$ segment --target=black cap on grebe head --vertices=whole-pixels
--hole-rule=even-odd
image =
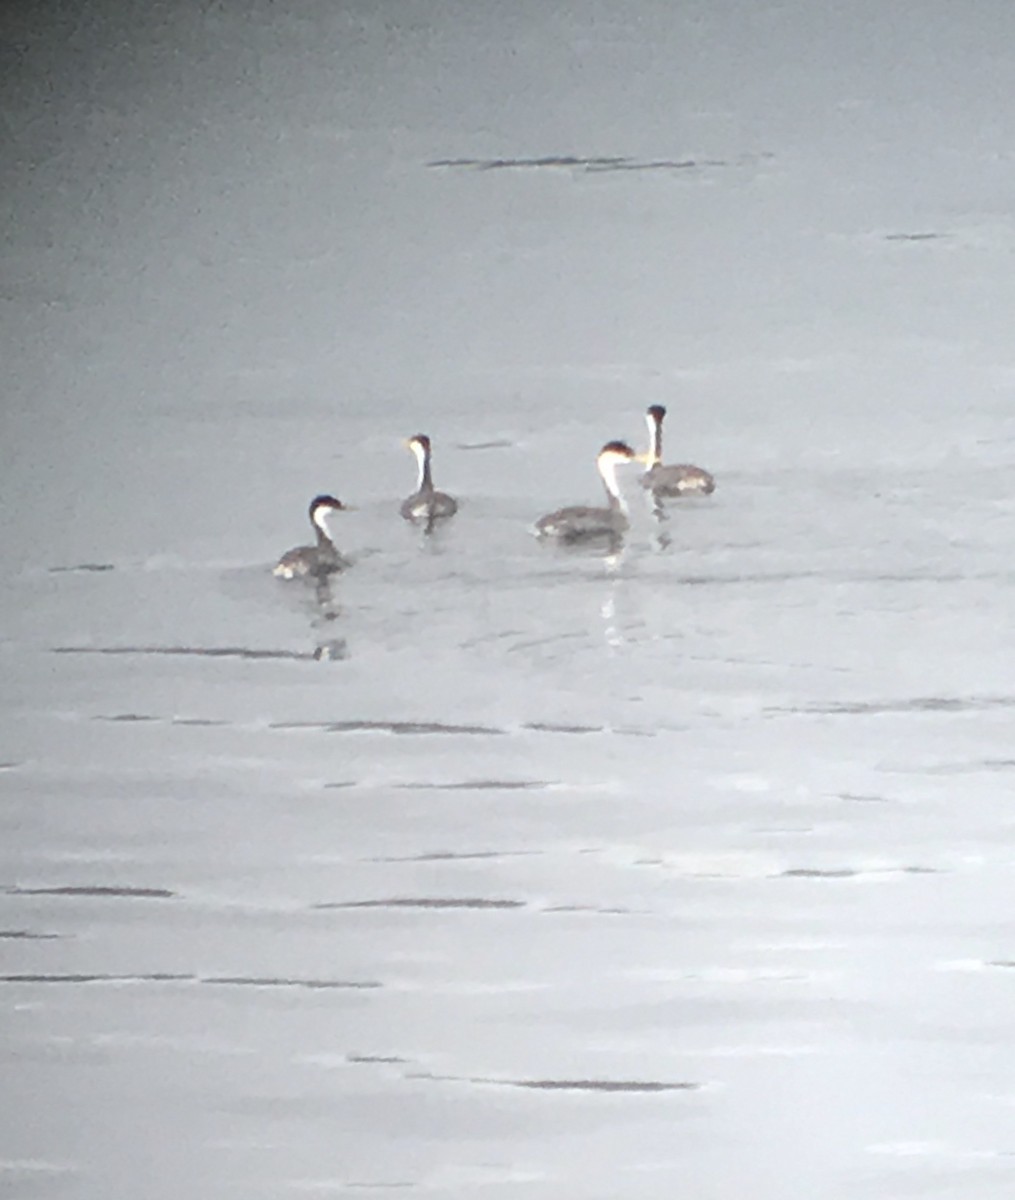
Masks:
[[[318,513],[322,513],[328,510],[345,510],[346,506],[338,499],[328,494],[320,494],[311,501],[309,508],[309,513],[312,521]]]
[[[425,452],[429,452],[431,448],[431,443],[430,438],[425,434],[419,433],[407,439],[407,445],[411,448],[418,446]]]
[[[607,443],[602,447],[598,457],[609,457],[627,460],[634,459],[636,456],[631,447],[622,441],[615,440]]]
[[[666,415],[666,408],[661,405],[652,405],[647,410],[647,414],[654,422],[662,422]]]

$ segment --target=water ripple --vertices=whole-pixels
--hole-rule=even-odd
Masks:
[[[50,887],[34,887],[13,886],[2,889],[8,895],[40,895],[71,896],[95,898],[121,898],[166,899],[176,898],[178,894],[168,889],[149,887],[114,886],[94,885],[66,885]]]
[[[315,991],[330,990],[375,990],[385,986],[377,980],[363,980],[242,976],[201,976],[189,973],[152,972],[120,974],[98,973],[23,973],[0,975],[0,984],[58,984],[69,985],[92,984],[186,984],[227,987],[247,987],[260,989],[279,988]]]
[[[548,155],[532,157],[490,158],[448,158],[429,161],[426,166],[431,169],[456,169],[483,172],[503,170],[514,171],[551,170],[564,170],[581,173],[629,172],[659,171],[668,173],[740,166],[761,161],[773,157],[767,154],[741,156],[737,160],[688,158],[684,159],[661,158],[645,159],[627,156]]]
[[[359,909],[392,908],[439,910],[464,909],[473,910],[511,910],[523,908],[527,906],[525,901],[510,899],[497,899],[478,897],[449,898],[437,897],[395,897],[375,900],[320,902],[312,905],[312,909]]]
[[[783,878],[834,879],[852,879],[876,877],[899,874],[908,875],[936,875],[941,873],[940,869],[918,865],[890,865],[881,867],[861,868],[811,868],[807,867],[791,868],[779,872],[778,877]]]
[[[1015,696],[1007,695],[988,696],[950,697],[915,697],[896,700],[836,701],[794,706],[765,708],[766,713],[805,715],[874,715],[907,714],[921,712],[963,713],[1015,708]]]
[[[314,721],[274,722],[268,726],[274,730],[310,730],[331,733],[379,732],[403,735],[448,734],[504,735],[506,730],[487,726],[450,724],[434,721],[388,721],[351,720],[330,722]]]
[[[114,564],[108,563],[86,563],[56,566],[48,568],[48,573],[52,574],[65,573],[86,573],[107,572],[115,570]]]
[[[440,790],[444,791],[461,790],[545,790],[559,785],[551,781],[537,780],[511,780],[482,779],[458,781],[444,783],[438,782],[409,782],[396,785],[403,790]]]
[[[144,656],[191,656],[213,658],[233,658],[257,660],[317,661],[320,657],[318,651],[310,652],[260,649],[238,646],[207,647],[139,645],[135,646],[58,646],[49,648],[51,653],[65,655]]]
[[[621,1093],[639,1094],[698,1090],[703,1086],[697,1082],[629,1079],[624,1080],[587,1078],[529,1078],[465,1077],[424,1073],[411,1073],[407,1078],[441,1082],[453,1082],[553,1092],[592,1092],[616,1094]]]

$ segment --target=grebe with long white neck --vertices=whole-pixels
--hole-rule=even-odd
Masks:
[[[309,505],[309,517],[316,536],[316,545],[297,547],[286,552],[279,560],[273,570],[274,575],[282,579],[305,578],[315,578],[319,580],[348,566],[348,562],[339,553],[327,529],[326,519],[333,512],[348,511],[348,507],[331,495],[317,495]]]
[[[536,522],[535,531],[538,536],[566,543],[605,538],[618,540],[629,527],[626,505],[617,483],[616,470],[618,466],[638,460],[636,454],[627,444],[620,441],[612,441],[603,446],[597,457],[596,464],[607,495],[608,505],[603,507],[585,506],[570,506],[545,515]]]
[[[447,518],[455,514],[458,508],[457,501],[447,493],[436,490],[432,481],[431,467],[432,451],[430,438],[424,434],[418,434],[408,439],[406,444],[416,457],[418,469],[417,490],[404,500],[400,509],[401,515],[407,520],[425,522],[428,530],[435,520]]]
[[[653,405],[647,409],[646,415],[650,444],[644,460],[648,465],[641,479],[642,486],[658,498],[676,497],[695,494],[704,495],[712,493],[715,489],[715,478],[702,468],[689,464],[677,464],[667,465],[662,463],[662,425],[667,411],[662,405]]]

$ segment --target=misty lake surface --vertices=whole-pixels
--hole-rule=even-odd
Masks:
[[[1015,109],[1015,10],[1009,4],[855,3],[834,14],[805,3],[428,2],[140,6],[108,1],[0,16],[4,119],[0,507],[6,569],[0,597],[0,1194],[20,1200],[384,1194],[548,1200],[732,1200],[799,1197],[977,1200],[1015,1193],[1015,347]],[[539,545],[531,523],[560,504],[601,502],[594,455],[611,438],[644,448],[646,405],[667,405],[666,458],[712,469],[717,492],[652,513],[630,467],[631,529],[619,553]],[[356,506],[331,524],[352,565],[325,592],[270,576],[276,557],[310,537],[305,508],[319,491]],[[397,514],[416,477],[404,439],[420,430],[433,437],[435,483],[460,498],[460,513],[428,537]]]

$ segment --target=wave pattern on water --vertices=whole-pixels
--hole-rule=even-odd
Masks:
[[[232,658],[258,661],[265,660],[315,661],[321,659],[318,652],[258,649],[236,646],[208,647],[138,645],[134,646],[61,646],[51,647],[50,653],[62,655],[143,656],[183,656],[213,658]]]
[[[488,726],[449,724],[437,721],[404,721],[349,720],[345,721],[311,721],[273,722],[268,727],[273,730],[292,731],[306,730],[333,733],[379,732],[402,735],[450,734],[487,735],[504,735],[506,730]]]
[[[425,165],[431,169],[457,169],[483,172],[500,171],[564,170],[574,173],[643,172],[655,171],[669,173],[753,165],[774,157],[770,154],[740,156],[734,159],[664,158],[641,158],[626,156],[549,155],[532,157],[478,158],[451,158],[431,160]]]
[[[247,976],[203,976],[189,973],[151,972],[121,974],[99,973],[24,973],[0,975],[0,984],[44,984],[67,985],[94,984],[188,984],[224,987],[248,987],[258,989],[278,988],[315,991],[334,990],[376,990],[384,986],[381,982],[372,980],[323,979]]]
[[[48,573],[52,574],[73,573],[96,573],[107,572],[115,570],[115,565],[111,563],[86,563],[56,566],[48,568]]]
[[[790,707],[769,707],[764,710],[767,714],[818,715],[906,715],[916,713],[959,713],[976,712],[1015,708],[1015,695],[979,696],[951,697],[940,696],[916,697],[894,700],[847,701],[823,702]]]
[[[942,873],[940,869],[919,865],[904,865],[890,866],[863,868],[827,868],[809,867],[789,868],[779,872],[778,878],[817,879],[858,879],[882,877],[893,875],[937,875]]]
[[[704,1085],[690,1081],[667,1081],[661,1080],[574,1078],[526,1078],[468,1077],[422,1073],[412,1073],[407,1078],[440,1082],[466,1083],[475,1085],[504,1087],[549,1092],[591,1092],[613,1094],[643,1094],[669,1092],[684,1092],[698,1090]]]
[[[9,895],[41,896],[46,895],[97,898],[164,899],[177,899],[177,893],[164,888],[96,885],[62,885],[64,886],[38,887],[12,886],[2,890]]]
[[[554,782],[541,780],[513,780],[479,779],[444,783],[438,782],[409,782],[396,785],[402,790],[438,790],[445,791],[468,790],[494,790],[498,791],[515,790],[545,790],[557,786]]]
[[[462,909],[469,910],[513,910],[527,907],[527,902],[513,899],[473,897],[392,897],[394,898],[354,901],[320,902],[310,906],[315,909],[374,909],[381,908],[404,909],[444,910]]]

